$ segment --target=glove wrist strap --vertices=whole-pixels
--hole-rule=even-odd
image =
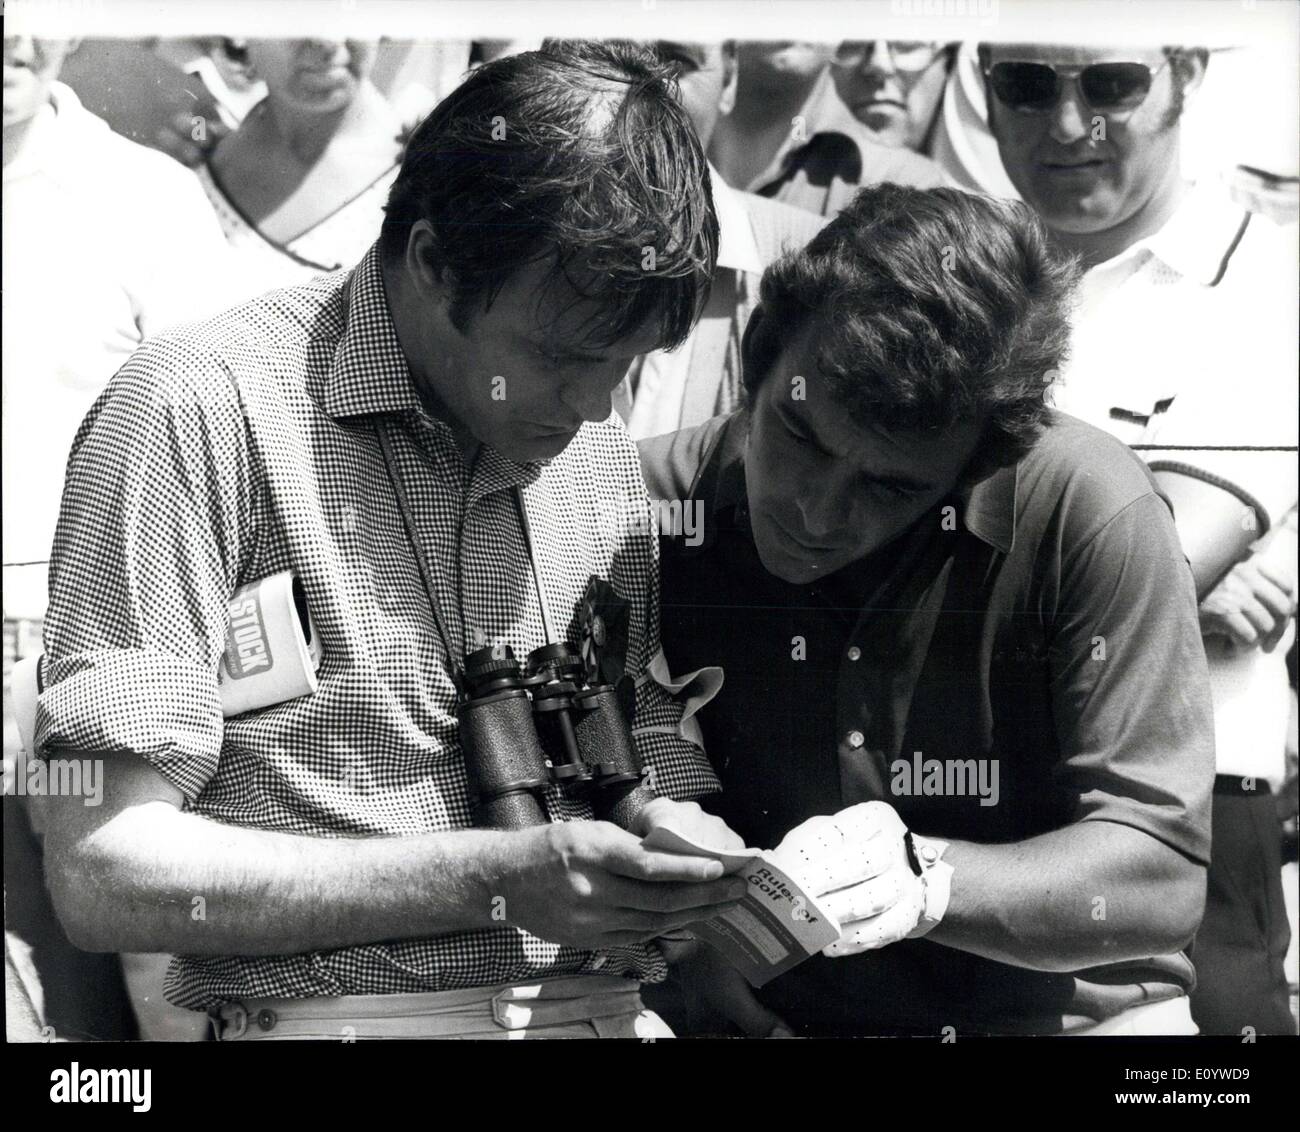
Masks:
[[[924,909],[916,927],[908,934],[907,939],[922,938],[940,923],[947,909],[950,899],[953,868],[941,859],[949,844],[940,840],[920,837],[913,834],[912,838],[918,860],[922,868],[921,879],[924,891]]]

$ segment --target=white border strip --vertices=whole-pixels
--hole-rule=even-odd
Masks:
[[[308,31],[320,36],[433,40],[567,35],[714,40],[741,36],[754,39],[789,38],[834,42],[846,38],[1036,41],[1127,45],[1176,43],[1212,46],[1300,44],[1300,7],[1291,0],[564,0],[169,0],[9,0],[3,5],[7,34],[113,37],[209,35],[293,37]]]

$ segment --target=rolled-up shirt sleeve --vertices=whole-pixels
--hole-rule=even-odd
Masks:
[[[252,540],[251,451],[237,391],[221,363],[177,337],[165,336],[145,344],[114,377],[79,429],[70,455],[51,562],[49,611],[45,627],[43,689],[38,702],[35,744],[39,753],[129,751],[142,757],[193,801],[216,770],[224,730],[216,674],[228,623],[228,598],[238,584],[240,563]]]
[[[652,768],[651,784],[657,794],[680,800],[691,800],[718,792],[720,785],[701,744],[685,736],[683,725],[684,706],[642,666],[638,678],[633,738],[644,767]],[[658,610],[658,576],[655,572],[650,608],[652,612],[647,645],[654,653],[659,653]]]
[[[646,514],[646,521],[632,524],[624,542],[622,557],[637,564],[636,600],[631,613],[626,672],[637,683],[632,733],[643,767],[650,770],[649,782],[657,794],[679,800],[690,800],[718,792],[721,788],[702,746],[687,736],[688,728],[683,726],[684,705],[652,676],[650,669],[661,653],[659,547],[657,531],[641,470],[633,448],[627,476],[628,513]]]
[[[1082,539],[1063,538],[1052,645],[1052,700],[1061,757],[1056,773],[1076,800],[1075,820],[1107,821],[1138,828],[1201,863],[1209,863],[1210,804],[1215,764],[1214,733],[1208,671],[1199,631],[1194,584],[1166,502],[1153,491],[1136,498]]]

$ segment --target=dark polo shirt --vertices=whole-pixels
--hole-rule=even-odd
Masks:
[[[1214,754],[1210,693],[1191,574],[1178,542],[1169,508],[1141,461],[1113,437],[1058,413],[1035,448],[1018,463],[944,503],[884,550],[814,585],[792,587],[763,570],[750,533],[743,467],[746,420],[743,412],[640,445],[651,498],[694,501],[703,536],[662,538],[662,637],[673,673],[713,664],[725,668],[725,687],[699,718],[724,792],[705,802],[753,846],[772,847],[801,821],[867,800],[886,800],[918,834],[988,843],[1018,841],[1081,821],[1109,821],[1140,829],[1201,863],[1208,863]],[[1134,1005],[1187,993],[1195,979],[1182,953],[1068,973],[1032,972],[919,939],[849,958],[815,957],[763,989],[760,996],[801,1032],[812,1034],[937,1033],[947,1025],[964,1031],[1049,1033],[1078,1028]],[[1080,860],[1075,893],[1081,920],[1135,912],[1089,881],[1089,862]],[[943,793],[932,792],[938,779],[910,773],[918,761],[983,769],[983,780],[945,776]],[[997,761],[997,801],[989,787]]]

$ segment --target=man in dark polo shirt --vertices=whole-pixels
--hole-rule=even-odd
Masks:
[[[1193,970],[1182,952],[1203,914],[1214,754],[1209,692],[1193,583],[1168,507],[1142,463],[1112,437],[1045,407],[1041,388],[1063,357],[1072,275],[1025,207],[955,191],[869,188],[804,250],[770,268],[743,346],[747,409],[641,446],[651,497],[682,503],[683,537],[665,537],[663,645],[673,673],[721,664],[726,684],[698,716],[724,792],[709,803],[751,846],[774,846],[842,922],[842,940],[756,993],[707,948],[695,949],[676,969],[691,1014],[677,1019],[683,1030],[846,1035],[963,1032],[1189,1033]]]

